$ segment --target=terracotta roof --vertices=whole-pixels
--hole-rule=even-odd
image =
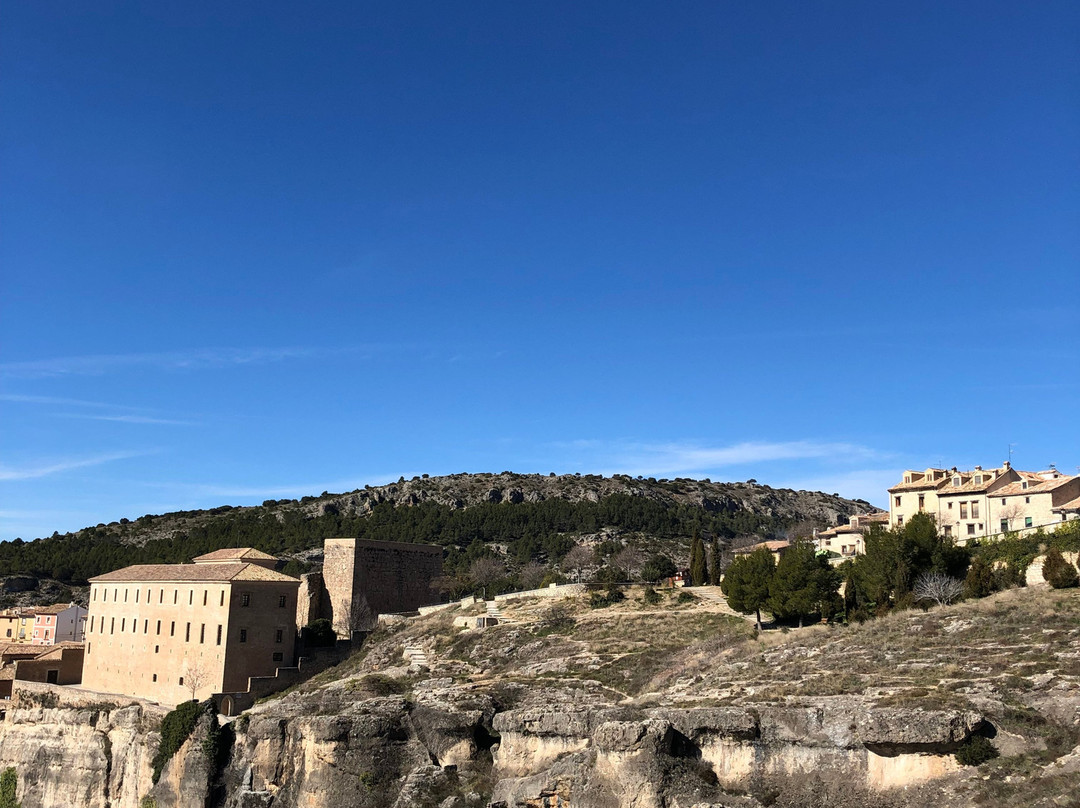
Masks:
[[[49,659],[55,657],[62,657],[63,651],[75,648],[80,649],[85,648],[83,643],[64,642],[50,646],[45,646],[45,649],[35,657],[36,660]],[[37,646],[37,648],[42,648],[43,646]]]
[[[771,541],[762,542],[742,548],[733,551],[737,554],[751,553],[758,549],[763,548],[773,551],[784,549],[790,546],[792,542],[781,540]]]
[[[910,483],[901,483],[886,490],[891,493],[907,491],[924,490],[930,490],[940,488],[948,483],[950,477],[935,480],[925,479],[914,481]]]
[[[7,643],[0,646],[0,656],[16,654],[37,654],[39,646],[34,646],[29,643]]]
[[[193,558],[194,563],[205,563],[235,561],[272,560],[277,561],[276,557],[252,548],[224,548]]]
[[[1052,491],[1075,480],[1075,476],[1068,477],[1064,476],[1056,479],[1046,480],[1036,475],[1030,475],[1024,480],[1012,483],[995,492],[994,496],[1005,497],[1019,495],[1029,495],[1035,493],[1044,493]],[[1029,483],[1027,489],[1023,488],[1023,482]]]
[[[262,581],[300,583],[297,579],[252,563],[201,563],[170,565],[164,564],[142,565],[134,565],[89,579],[91,583],[136,582],[215,582],[238,581]]]
[[[1052,508],[1052,511],[1080,510],[1080,496]]]
[[[55,615],[74,607],[76,604],[68,603],[70,604],[55,604],[43,607],[35,607],[35,614],[42,615]]]

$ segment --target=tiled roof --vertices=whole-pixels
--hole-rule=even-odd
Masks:
[[[170,565],[165,564],[135,565],[91,578],[90,583],[151,582],[207,582],[252,581],[287,582],[299,584],[299,580],[255,564],[247,563],[202,563]]]
[[[768,541],[759,543],[735,550],[735,554],[751,553],[758,549],[763,548],[773,551],[784,549],[790,546],[791,542],[780,540],[775,541]]]
[[[224,548],[197,557],[192,560],[196,563],[204,563],[234,561],[277,560],[276,557],[253,548]]]
[[[1012,483],[995,492],[994,496],[1005,497],[1019,495],[1026,495],[1049,492],[1076,479],[1075,476],[1064,476],[1056,479],[1046,480],[1036,475],[1030,475],[1024,480]],[[1025,489],[1022,482],[1027,482],[1029,486]]]
[[[39,646],[34,646],[28,643],[7,643],[0,646],[0,656],[4,655],[19,654],[37,654]]]
[[[901,483],[888,489],[889,493],[920,490],[930,490],[939,488],[943,486],[949,481],[948,477],[936,480],[924,479],[915,481],[908,483]]]
[[[75,604],[68,603],[70,604],[57,604],[41,607],[36,607],[34,610],[35,614],[40,615],[55,615],[74,607]]]
[[[1075,498],[1051,509],[1055,511],[1080,510],[1080,496]]]

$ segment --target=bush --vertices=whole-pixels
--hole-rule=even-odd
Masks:
[[[21,808],[21,804],[16,800],[17,782],[17,774],[14,767],[6,767],[0,777],[0,808]]]
[[[194,700],[180,704],[164,717],[161,727],[161,738],[158,750],[153,759],[152,783],[157,783],[165,766],[192,733],[205,708],[198,702]]]
[[[689,592],[685,591],[681,591],[677,598],[677,603],[689,603],[697,601],[698,599],[695,595]]]
[[[591,608],[603,608],[625,600],[625,593],[620,589],[614,586],[609,586],[605,591],[601,592],[594,591],[590,593],[589,604]]]
[[[977,766],[992,759],[998,757],[999,753],[987,737],[976,735],[969,739],[954,753],[956,759],[961,765],[970,766]]]
[[[303,634],[304,643],[308,647],[331,647],[335,645],[337,636],[330,620],[322,618],[310,622],[305,628]]]
[[[1047,551],[1042,571],[1043,577],[1053,588],[1058,589],[1076,587],[1080,584],[1080,578],[1075,567],[1065,559],[1057,548],[1052,548]]]
[[[652,588],[647,588],[643,594],[642,600],[647,604],[652,605],[656,605],[660,603],[662,599],[661,594]]]

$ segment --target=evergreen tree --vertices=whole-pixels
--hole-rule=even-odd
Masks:
[[[789,547],[781,557],[770,585],[769,608],[775,616],[783,618],[798,617],[799,627],[803,626],[804,618],[814,613],[831,614],[835,607],[833,603],[840,581],[840,576],[829,564],[827,558],[818,556],[813,545],[806,541],[797,541]]]
[[[979,555],[972,559],[965,581],[965,597],[974,598],[982,598],[991,594],[997,589],[994,571],[993,567]]]
[[[771,583],[775,572],[775,562],[772,554],[767,548],[759,548],[751,554],[738,556],[728,569],[721,586],[731,608],[746,614],[755,613],[757,628],[761,631],[761,618],[760,611],[768,602]]]
[[[722,577],[721,562],[722,551],[720,544],[719,537],[714,535],[711,545],[710,583],[715,586],[719,585]]]
[[[1055,589],[1077,587],[1080,583],[1080,578],[1077,573],[1077,568],[1067,561],[1057,548],[1050,548],[1046,553],[1042,571],[1044,579]]]
[[[708,572],[704,545],[698,532],[695,528],[691,542],[690,561],[690,572],[691,582],[693,586],[701,586],[708,582]]]

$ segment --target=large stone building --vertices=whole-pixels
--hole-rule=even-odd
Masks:
[[[1080,510],[1071,508],[1070,503],[1080,497],[1080,476],[1066,476],[1054,469],[1037,472],[1018,471],[1007,462],[998,468],[984,469],[978,466],[972,471],[933,468],[905,471],[901,482],[889,489],[890,502],[889,527],[899,527],[914,514],[925,512],[933,515],[944,535],[955,538],[959,543],[1016,530],[1051,528],[1062,522],[1080,515]]]
[[[135,696],[171,705],[217,693],[247,692],[249,677],[275,675],[277,668],[294,665],[298,580],[272,570],[276,558],[247,548],[215,552],[195,559],[196,563],[173,565],[136,565],[91,578],[83,686],[91,690]]]
[[[439,601],[431,586],[442,570],[442,547],[412,543],[377,541],[349,538],[335,538],[324,541],[324,561],[322,575],[322,591],[311,602],[308,617],[326,617],[332,620],[339,637],[348,638],[355,631],[368,630],[374,626],[379,614],[409,611]]]

